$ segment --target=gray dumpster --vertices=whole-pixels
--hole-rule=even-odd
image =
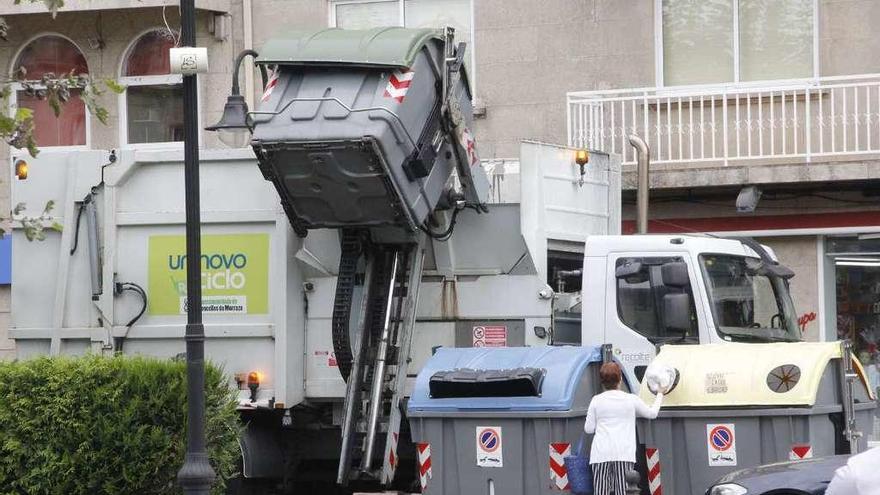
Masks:
[[[584,418],[591,398],[602,390],[597,373],[602,360],[601,347],[535,347],[531,348],[440,348],[419,374],[408,407],[412,436],[417,448],[419,471],[424,493],[436,495],[529,495],[558,493],[569,485],[562,459],[574,450],[583,431]],[[583,445],[588,453],[591,435]]]
[[[478,165],[472,134],[471,96],[464,67],[454,61],[464,56],[463,50],[452,50],[451,31],[391,27],[366,30],[329,29],[306,32],[292,32],[266,42],[256,62],[270,69],[272,74],[258,111],[251,113],[254,126],[252,143],[264,176],[275,184],[286,212],[298,233],[314,228],[396,226],[415,231],[434,210],[449,187],[454,169],[462,180],[464,198],[473,206],[485,203],[488,193],[488,180]]]
[[[869,433],[876,403],[866,387],[860,365],[855,360],[850,373],[846,373],[841,342],[823,343],[727,344],[692,346],[664,346],[654,361],[678,368],[680,380],[667,396],[658,418],[652,421],[639,421],[639,436],[645,443],[650,493],[701,494],[718,478],[733,471],[763,464],[845,453],[866,448],[866,439],[857,432]],[[644,400],[651,396],[644,383],[640,392]],[[846,416],[851,418],[850,428],[851,434],[847,435]],[[849,397],[847,374],[852,385],[851,401]]]

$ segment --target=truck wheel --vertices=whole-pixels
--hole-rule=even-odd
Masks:
[[[276,480],[260,478],[256,479],[252,478],[245,478],[243,474],[239,474],[238,476],[232,479],[228,480],[226,488],[226,495],[269,495],[277,493],[277,485]],[[240,459],[237,468],[239,473],[242,473],[242,465]]]
[[[238,477],[228,482],[226,491],[227,495],[268,495],[276,493],[274,480],[252,479],[247,479],[242,477]]]

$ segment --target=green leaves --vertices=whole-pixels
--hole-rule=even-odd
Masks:
[[[27,149],[31,156],[36,156],[38,152],[33,133],[34,129],[33,118],[33,111],[28,108],[19,107],[13,116],[10,116],[4,112],[0,112],[0,139],[4,140],[11,146],[20,149]],[[8,83],[0,89],[0,106],[7,106],[11,92]]]
[[[93,81],[90,79],[82,81],[81,96],[90,113],[98,119],[102,124],[106,125],[109,114],[108,110],[99,104],[98,99],[105,92]],[[118,87],[121,87],[123,92],[125,88],[117,84],[111,90],[115,92]],[[108,87],[106,79],[103,84]]]
[[[27,108],[21,107],[16,110],[15,119],[18,120],[27,120],[33,118],[33,110]]]
[[[126,86],[118,83],[117,81],[110,79],[104,79],[103,82],[106,87],[111,91],[117,94],[121,94],[126,90]]]
[[[46,101],[56,117],[60,116],[66,104],[76,97],[81,98],[91,115],[104,125],[108,122],[109,112],[98,100],[107,88],[112,92],[118,94],[124,91],[126,87],[111,79],[105,79],[101,81],[94,81],[90,76],[71,73],[59,75],[47,73],[38,79],[29,79],[26,68],[20,66],[9,78],[0,83],[0,105],[7,105],[11,90],[10,83],[15,81],[26,95]],[[13,117],[5,115],[0,116],[0,138],[16,149],[27,149],[30,155],[36,157],[39,152],[34,136],[33,112],[26,108],[19,108]],[[28,4],[41,1],[54,16],[64,4],[64,0],[27,0]],[[4,18],[0,17],[0,39],[6,40],[9,28]],[[19,5],[24,0],[14,0],[14,4]]]
[[[0,105],[6,106],[11,93],[10,82],[14,81],[19,83],[26,94],[46,101],[56,116],[60,115],[65,104],[78,93],[91,114],[100,122],[106,126],[110,112],[99,103],[98,98],[104,91],[87,75],[78,75],[73,73],[57,76],[48,72],[39,79],[28,79],[26,69],[22,67],[11,75],[12,81],[8,79],[0,83]],[[39,152],[34,136],[33,112],[25,108],[19,108],[12,118],[3,113],[0,117],[0,138],[13,147],[19,149],[27,149],[31,156],[36,157]],[[41,2],[54,17],[64,5],[64,0],[13,0],[14,5]],[[115,93],[121,93],[125,88],[116,82],[105,78],[103,86]],[[7,40],[9,27],[4,17],[0,17],[0,39]]]
[[[79,358],[43,358],[0,364],[0,442],[0,494],[60,494],[79,495],[132,493],[145,494],[180,494],[174,480],[185,455],[186,363],[143,358],[86,356]],[[222,494],[225,480],[233,476],[239,455],[238,437],[240,429],[233,392],[219,368],[208,366],[206,373],[207,432],[209,457],[218,477],[213,493]]]
[[[19,203],[12,209],[12,221],[20,223],[24,234],[28,241],[42,241],[46,239],[46,230],[51,230],[57,232],[61,232],[64,227],[53,218],[52,213],[55,206],[55,202],[50,200],[46,204],[43,210],[39,216],[31,216],[23,215],[27,206],[23,203]],[[5,230],[0,230],[0,235],[5,234]]]

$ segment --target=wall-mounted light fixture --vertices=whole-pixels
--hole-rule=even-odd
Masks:
[[[747,186],[742,188],[737,197],[736,202],[736,208],[738,213],[751,213],[755,211],[762,195],[762,191],[756,186]]]

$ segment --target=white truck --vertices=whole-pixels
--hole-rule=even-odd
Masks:
[[[778,264],[769,248],[750,240],[719,239],[714,237],[654,235],[650,236],[588,236],[585,249],[582,289],[583,314],[593,316],[583,319],[582,344],[613,343],[616,356],[639,381],[659,345],[731,342],[798,342],[801,336],[788,285],[792,272]]]
[[[574,150],[538,143],[522,144],[518,188],[504,188],[519,200],[489,204],[489,179],[478,164],[471,131],[470,95],[461,61],[463,46],[453,50],[450,32],[392,28],[360,32],[338,30],[292,35],[266,43],[257,62],[273,69],[275,80],[258,112],[252,112],[252,149],[202,151],[202,265],[207,357],[225,368],[240,390],[240,411],[248,425],[242,442],[244,491],[281,485],[330,493],[337,484],[410,488],[415,479],[415,454],[402,413],[412,378],[437,346],[523,346],[611,342],[631,373],[639,375],[660,344],[795,340],[799,339],[786,280],[789,275],[760,245],[704,236],[620,236],[620,158],[595,151],[586,167],[575,164]],[[26,203],[31,212],[54,199],[54,218],[65,227],[42,242],[28,242],[18,229],[13,234],[12,336],[19,356],[113,352],[172,357],[184,351],[185,298],[182,156],[180,150],[49,151],[31,160],[29,178],[13,182],[12,203]],[[562,332],[579,312],[583,314],[581,335]],[[554,293],[559,281],[567,281],[569,294]],[[496,186],[517,176],[493,175]]]

